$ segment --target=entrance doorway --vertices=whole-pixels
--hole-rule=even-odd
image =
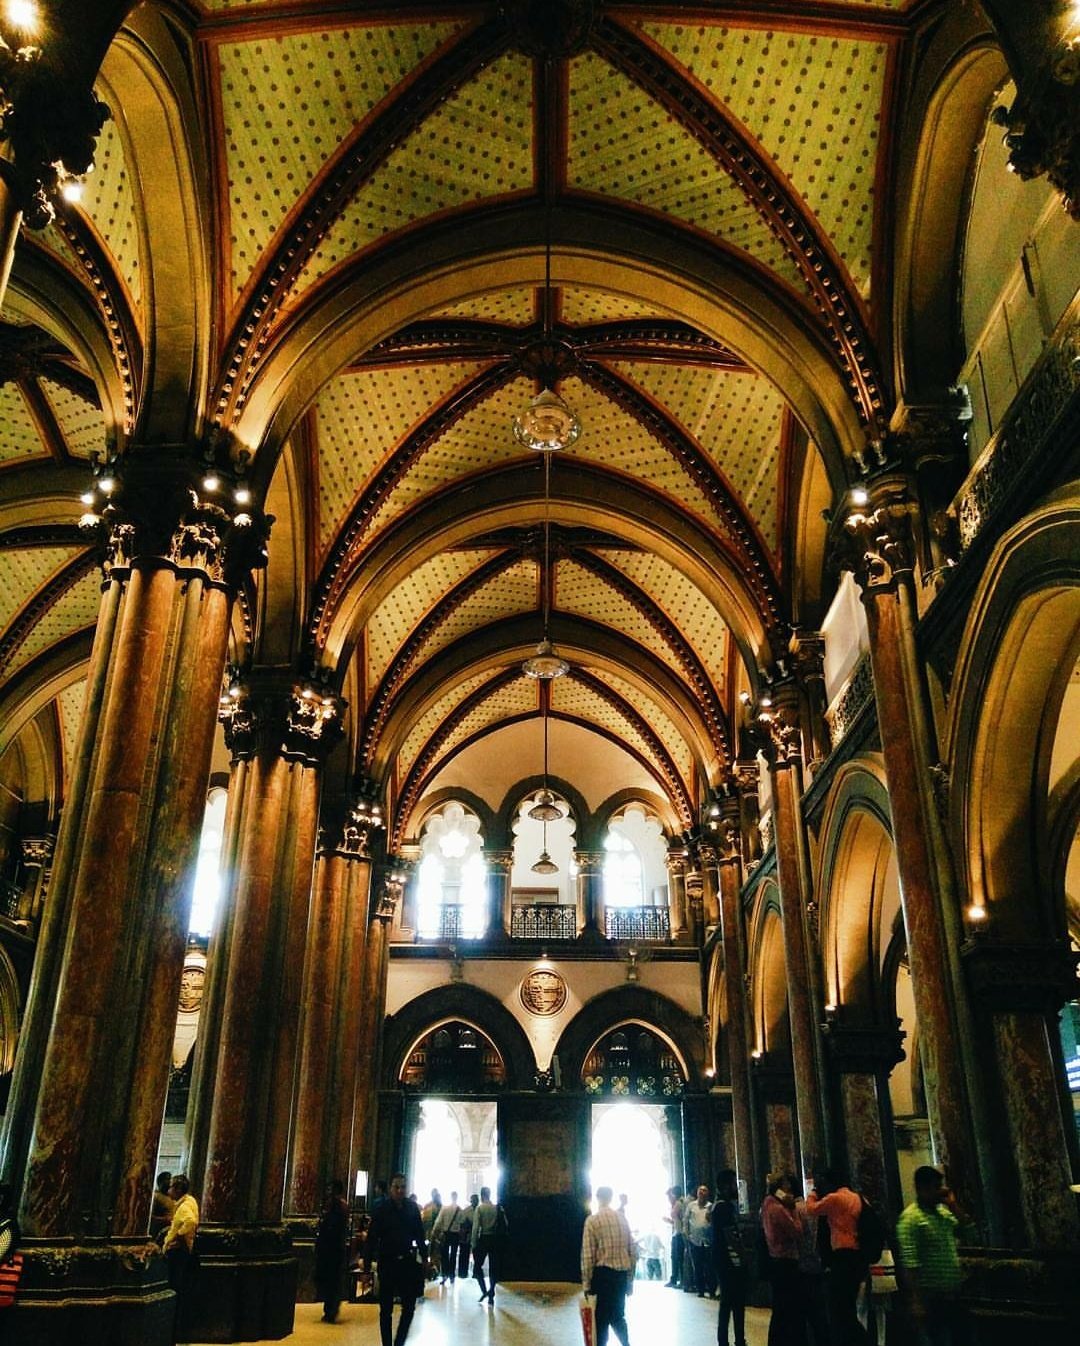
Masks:
[[[670,1238],[670,1227],[663,1222],[670,1209],[665,1193],[674,1183],[677,1170],[675,1146],[664,1105],[627,1101],[596,1103],[592,1104],[590,1185],[593,1195],[599,1186],[609,1186],[615,1194],[613,1205],[618,1208],[625,1202],[625,1213],[632,1232],[642,1250],[641,1274],[667,1279],[664,1261]]]
[[[495,1101],[455,1100],[428,1098],[420,1101],[418,1122],[407,1167],[410,1183],[423,1203],[436,1188],[445,1202],[451,1191],[457,1191],[461,1205],[485,1186],[491,1189],[493,1200],[498,1200],[499,1179],[498,1164],[497,1106]]]

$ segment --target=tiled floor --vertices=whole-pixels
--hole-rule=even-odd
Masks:
[[[499,1286],[494,1310],[479,1304],[475,1284],[469,1280],[450,1287],[429,1286],[425,1301],[418,1306],[407,1346],[485,1346],[488,1342],[506,1346],[576,1346],[581,1340],[578,1312],[579,1288],[561,1284],[523,1284]],[[669,1342],[704,1346],[716,1340],[717,1304],[654,1284],[639,1282],[628,1304],[628,1324],[632,1346],[656,1346]],[[379,1346],[378,1309],[375,1305],[343,1305],[338,1324],[321,1323],[321,1305],[297,1305],[295,1334],[287,1340],[291,1346]],[[765,1346],[769,1313],[761,1309],[748,1310],[747,1333],[750,1346]]]

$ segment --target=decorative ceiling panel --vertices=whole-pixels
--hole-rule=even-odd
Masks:
[[[82,680],[65,689],[56,698],[59,716],[61,737],[63,748],[65,777],[69,777],[72,769],[86,691],[86,681]]]
[[[514,439],[511,428],[513,418],[536,393],[532,379],[521,377],[496,390],[462,416],[405,474],[372,520],[371,533],[386,525],[429,492],[442,489],[464,474],[520,458],[527,453]],[[527,462],[534,463],[535,455],[528,455]]]
[[[603,579],[574,561],[561,560],[556,567],[555,607],[557,611],[573,613],[614,629],[648,649],[669,667],[679,669],[681,662],[674,648],[644,617],[634,604]]]
[[[318,247],[294,287],[294,297],[342,261],[383,236],[440,211],[531,188],[534,182],[533,141],[533,63],[523,56],[508,53],[468,83],[416,129],[367,182]]]
[[[596,725],[635,751],[655,768],[663,776],[664,772],[650,745],[625,714],[592,689],[578,682],[572,674],[556,681],[552,686],[552,712],[569,715]]]
[[[561,314],[563,322],[576,325],[595,325],[614,321],[662,318],[669,319],[672,315],[661,311],[654,306],[634,298],[616,295],[599,290],[576,287],[564,287],[561,292]]]
[[[596,678],[602,681],[639,712],[662,743],[678,770],[684,782],[688,784],[693,780],[694,768],[694,755],[692,749],[675,723],[654,698],[644,695],[639,687],[609,672],[600,670],[590,670]]]
[[[283,35],[221,46],[218,51],[230,218],[231,271],[235,291],[242,288],[278,228],[309,183],[353,128],[435,49],[454,35],[461,25],[449,22],[370,26]]]
[[[536,321],[536,290],[530,286],[480,295],[441,309],[429,317],[436,319],[456,319],[461,318],[514,326],[528,326]]]
[[[41,384],[70,454],[75,457],[86,458],[94,451],[104,451],[106,444],[106,429],[104,416],[101,410],[68,389],[48,379],[42,379]]]
[[[474,735],[513,716],[528,715],[538,711],[537,683],[523,675],[512,682],[497,689],[459,719],[445,742],[440,746],[439,757],[444,760],[452,751]]]
[[[60,547],[36,548],[26,547],[0,551],[0,633],[6,630],[14,617],[40,588],[63,566],[83,549],[78,547]]]
[[[754,374],[694,367],[656,364],[642,361],[619,363],[614,367],[668,410],[718,465],[743,500],[770,548],[777,546],[778,469],[784,401],[771,383]]]
[[[111,118],[105,122],[96,144],[93,170],[85,179],[81,209],[91,220],[97,235],[115,260],[117,269],[136,308],[142,303],[142,286],[140,264],[140,248],[134,187],[126,164],[123,143],[118,125]],[[105,102],[109,97],[108,90],[102,89]]]
[[[55,643],[76,632],[92,626],[97,620],[101,599],[101,576],[95,570],[81,578],[50,606],[36,622],[23,642],[19,645],[5,671],[9,673]]]
[[[320,508],[320,543],[326,547],[359,491],[395,448],[429,411],[479,372],[482,364],[450,363],[402,367],[345,374],[331,381],[316,403]]]
[[[48,448],[42,441],[37,428],[16,382],[8,382],[0,386],[0,463],[4,463],[33,458],[48,457]]]
[[[418,624],[453,587],[492,554],[486,550],[441,552],[420,566],[391,592],[375,611],[365,628],[365,643],[367,666],[367,692],[370,697],[398,651]]]
[[[654,554],[612,550],[598,550],[599,556],[628,577],[662,608],[701,661],[718,693],[723,697],[726,676],[729,630],[721,615],[703,592],[690,580],[668,562]]]
[[[583,425],[582,435],[570,453],[574,456],[622,471],[665,493],[685,508],[693,511],[715,528],[720,526],[716,511],[708,497],[668,449],[649,434],[635,418],[620,408],[603,393],[575,378],[563,380],[560,391],[580,417]]]
[[[66,238],[54,222],[42,229],[33,231],[22,230],[18,236],[16,257],[19,248],[39,245],[57,257],[81,278],[86,277],[83,268]]]
[[[491,670],[487,669],[464,680],[432,703],[411,729],[398,753],[397,762],[397,774],[399,781],[405,777],[422,748],[438,727],[449,719],[456,707],[492,678]]]
[[[834,36],[740,28],[726,25],[681,25],[643,24],[644,30],[665,48],[747,127],[785,173],[820,222],[864,295],[869,292],[873,219],[873,196],[887,51],[883,44]]]
[[[704,147],[656,102],[599,57],[588,53],[571,62],[571,112],[567,178],[570,187],[620,198],[674,216],[745,251],[802,291],[804,285],[794,264],[740,188],[720,167]]]
[[[416,665],[420,665],[454,641],[486,625],[526,612],[537,610],[539,601],[537,564],[532,560],[522,560],[485,583],[453,610],[425,642],[417,653]],[[538,621],[537,641],[541,634]]]

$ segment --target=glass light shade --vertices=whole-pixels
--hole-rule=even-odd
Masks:
[[[563,812],[556,803],[554,797],[550,791],[545,789],[537,796],[537,801],[528,811],[527,816],[538,821],[547,822],[557,821],[564,816]]]
[[[542,851],[538,861],[531,866],[531,872],[543,875],[550,875],[558,872],[558,867],[546,850]]]
[[[553,680],[568,673],[570,667],[567,661],[557,654],[549,639],[544,639],[537,647],[536,653],[523,662],[522,669],[525,675],[540,680]]]
[[[543,452],[552,452],[566,449],[577,440],[581,432],[581,422],[560,396],[550,389],[545,389],[531,401],[527,409],[513,420],[513,431],[516,439],[527,448]]]

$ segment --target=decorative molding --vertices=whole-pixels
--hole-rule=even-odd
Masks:
[[[990,936],[980,936],[965,941],[961,948],[961,957],[973,997],[994,1011],[1045,1014],[1057,1014],[1064,1004],[1080,995],[1078,975],[1079,954],[1071,950],[1064,941],[998,942]]]
[[[894,589],[902,577],[913,575],[915,564],[913,522],[918,513],[918,504],[906,472],[892,468],[885,468],[867,478],[866,491],[869,498],[865,507],[852,507],[833,538],[833,558],[841,569],[851,570],[865,595]]]
[[[1044,175],[1063,197],[1065,209],[1074,220],[1080,221],[1080,140],[1076,129],[1080,121],[1080,37],[1061,43],[1035,93],[1018,97],[1010,107],[997,106],[990,119],[1004,130],[1010,168],[1027,181]]]
[[[849,1026],[833,1021],[827,1021],[821,1030],[831,1058],[840,1073],[886,1074],[905,1057],[903,1044],[906,1034],[899,1026]]]

